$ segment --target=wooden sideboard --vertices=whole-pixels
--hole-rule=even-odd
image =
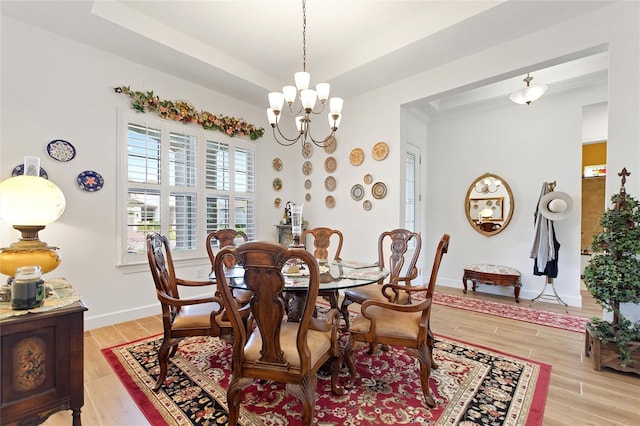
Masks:
[[[87,308],[80,302],[76,302],[71,305],[39,313],[32,313],[7,318],[0,321],[1,380],[0,399],[0,424],[34,425],[42,423],[52,414],[61,410],[72,410],[72,425],[81,426],[80,410],[84,403],[83,374],[84,340],[83,316]]]

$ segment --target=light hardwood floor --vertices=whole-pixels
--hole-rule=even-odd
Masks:
[[[565,425],[640,425],[640,376],[621,373],[611,370],[595,371],[589,358],[584,356],[584,334],[566,331],[442,306],[435,304],[432,316],[432,327],[435,333],[463,340],[475,344],[492,348],[552,365],[551,377],[544,417],[544,426]],[[82,412],[82,423],[87,426],[143,426],[149,424],[102,355],[100,349],[162,332],[160,315],[85,332],[85,405]],[[601,316],[601,309],[595,303],[588,292],[583,291],[583,308],[568,308],[568,312],[590,317]],[[513,298],[483,294],[481,285],[476,293],[469,292],[468,297],[514,304]],[[43,424],[53,426],[70,424],[70,411],[54,414]],[[565,309],[556,303],[538,302],[535,308],[561,312]],[[438,287],[437,291],[463,296],[461,288]],[[529,301],[521,300],[522,306],[528,306]]]

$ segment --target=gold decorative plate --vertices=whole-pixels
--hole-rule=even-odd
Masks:
[[[312,164],[310,161],[306,161],[303,163],[302,170],[304,175],[310,175],[312,171]]]
[[[325,198],[325,205],[329,208],[333,208],[335,205],[335,199],[333,196],[329,195]]]
[[[274,206],[277,208],[279,208],[281,205],[281,198],[275,198],[274,202]]]
[[[389,149],[388,145],[384,142],[377,142],[372,149],[372,155],[375,160],[380,161],[384,160],[387,156],[389,151]]]
[[[381,182],[378,182],[373,185],[372,189],[372,193],[373,197],[377,199],[381,199],[385,197],[387,193],[387,188],[385,184]]]
[[[305,190],[306,188],[307,190],[311,188],[312,187],[312,183],[310,179],[306,179],[304,183]]]
[[[276,191],[280,191],[282,188],[283,184],[281,179],[279,178],[275,178],[272,183],[273,187]]]
[[[304,158],[310,158],[313,154],[313,144],[309,142],[305,143],[304,143],[302,147],[302,154]]]
[[[311,195],[310,193],[306,193],[305,195],[305,199],[307,202],[311,201]]]
[[[335,151],[337,147],[337,139],[333,136],[331,136],[326,139],[325,140],[325,144],[324,149],[326,153],[330,154],[334,152],[336,152]]]
[[[329,191],[334,191],[336,187],[336,181],[334,177],[332,176],[328,176],[325,180],[325,188]]]
[[[355,166],[358,166],[363,163],[364,159],[364,151],[360,148],[356,148],[351,151],[349,158],[351,164]]]
[[[337,166],[337,162],[335,158],[336,157],[327,157],[324,163],[325,172],[332,173],[336,170]]]
[[[283,163],[281,159],[279,158],[274,158],[272,163],[274,170],[279,171],[281,171],[283,167]]]
[[[371,174],[366,174],[364,177],[364,183],[368,185],[372,183],[373,182],[373,178]]]
[[[372,207],[372,205],[371,201],[367,200],[366,199],[363,203],[363,209],[366,211],[370,211]]]

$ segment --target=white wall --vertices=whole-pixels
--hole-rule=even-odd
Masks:
[[[0,155],[0,175],[3,179],[10,176],[13,167],[22,163],[25,154],[37,155],[49,176],[64,192],[67,200],[67,208],[61,218],[40,233],[41,240],[61,248],[62,260],[61,266],[47,275],[66,277],[74,286],[89,309],[85,316],[87,329],[160,312],[148,266],[141,267],[142,273],[124,273],[116,264],[116,111],[118,107],[129,110],[129,97],[112,91],[114,86],[129,85],[135,90],[152,90],[163,99],[187,99],[198,109],[242,118],[257,124],[267,121],[262,110],[135,63],[3,17],[2,22],[2,121]],[[66,139],[77,148],[77,157],[65,163],[56,162],[46,154],[46,144],[53,139]],[[76,183],[77,174],[85,170],[96,170],[105,180],[104,189],[94,193],[82,191]],[[0,233],[0,246],[5,247],[20,236],[3,223]],[[184,276],[194,278],[196,266],[178,271]],[[258,155],[264,158],[265,138],[256,143]],[[201,265],[206,272],[210,269],[209,260],[203,258]],[[259,163],[259,173],[265,168]]]
[[[43,240],[62,249],[63,263],[54,273],[72,281],[88,306],[86,325],[87,329],[159,312],[149,272],[123,274],[116,264],[116,187],[116,107],[128,108],[127,97],[113,93],[112,86],[131,85],[134,89],[151,90],[168,99],[187,99],[199,108],[244,118],[267,127],[264,109],[254,107],[154,70],[2,17],[0,176],[6,178],[26,154],[39,155],[52,180],[62,187],[69,205],[61,219],[40,233]],[[324,205],[325,154],[317,148],[312,160],[312,201],[305,204],[305,217],[312,226],[334,226],[345,232],[344,258],[375,259],[377,234],[402,224],[401,208],[403,203],[402,144],[416,135],[427,135],[426,129],[402,129],[406,121],[418,125],[415,117],[401,121],[402,104],[515,70],[521,73],[529,66],[606,43],[610,54],[608,166],[613,171],[625,166],[633,173],[627,187],[630,194],[640,194],[640,156],[639,100],[640,82],[638,16],[638,2],[623,2],[575,20],[494,48],[394,84],[345,101],[343,124],[338,134],[337,171],[336,207],[328,210]],[[477,116],[468,118],[469,124],[476,126],[486,144],[499,142],[505,151],[499,158],[475,156],[479,137],[469,147],[452,138],[444,142],[425,140],[423,163],[425,215],[423,219],[423,265],[429,268],[437,240],[444,231],[452,234],[451,248],[442,265],[440,280],[461,285],[462,265],[476,260],[481,252],[485,259],[510,264],[525,273],[531,264],[526,256],[531,236],[529,218],[543,179],[557,179],[560,189],[578,198],[579,186],[567,175],[580,166],[581,106],[595,101],[595,94],[577,100],[549,97],[533,108],[507,109],[511,126],[483,125]],[[273,208],[274,197],[301,202],[305,195],[299,150],[279,147],[269,134],[256,143],[258,183],[258,239],[275,239],[274,225],[282,218],[282,209]],[[513,186],[516,203],[514,222],[507,231],[489,239],[471,230],[464,217],[463,200],[470,181],[487,170],[501,175]],[[557,227],[561,243],[563,294],[575,302],[575,280],[563,274],[579,273],[577,212]],[[366,213],[350,196],[350,188],[368,173],[388,186],[388,194],[382,201],[371,198],[373,209]],[[553,154],[540,174],[520,173],[534,150],[516,150],[516,142],[543,143]],[[58,138],[69,140],[78,148],[78,156],[69,163],[56,163],[43,151],[48,141]],[[88,169],[99,171],[105,178],[105,189],[91,195],[76,188],[76,174]],[[518,132],[515,123],[541,122],[554,113],[576,127],[557,123],[546,131]],[[388,142],[391,151],[385,161],[373,161],[370,148],[378,141]],[[359,146],[367,153],[363,166],[349,164],[349,152]],[[16,239],[14,231],[0,225],[0,246],[5,246]],[[276,173],[270,164],[275,156],[283,159],[284,171]],[[274,191],[270,183],[278,175],[285,184],[280,192]],[[618,183],[609,181],[608,193],[616,192]],[[525,278],[525,290],[533,291],[531,278]],[[472,140],[470,132],[460,129],[460,136]],[[182,270],[186,276],[194,274],[193,267]],[[487,244],[500,256],[488,253]]]

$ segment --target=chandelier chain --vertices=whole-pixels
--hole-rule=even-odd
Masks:
[[[307,72],[306,71],[306,0],[302,0],[303,14],[303,71]]]

